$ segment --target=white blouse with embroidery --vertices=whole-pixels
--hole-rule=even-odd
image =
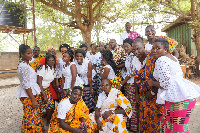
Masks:
[[[73,65],[77,65],[73,62],[71,62],[66,68],[64,65],[62,72],[63,76],[65,77],[65,81],[63,89],[66,89],[71,88],[72,77],[71,66],[71,65],[75,64]],[[78,86],[82,84],[84,84],[82,79],[78,76],[78,73],[76,79],[74,86]]]
[[[113,69],[110,65],[105,65],[103,70],[102,71],[104,74],[104,70],[106,67],[110,69],[107,79],[113,79],[117,77],[115,74],[114,70]]]
[[[57,76],[58,78],[62,78],[62,73],[63,67],[66,63],[61,59],[63,58],[59,58],[57,59],[56,68]]]
[[[92,53],[92,55],[88,52],[87,54],[86,52],[86,57],[91,61],[92,65],[96,65],[101,63],[101,53],[99,52],[94,55]]]
[[[187,80],[183,78],[183,73],[179,63],[176,57],[174,57],[177,61],[174,61],[169,58],[165,56],[160,56],[156,61],[154,70],[153,75],[156,80],[160,82],[160,86],[164,88],[162,89],[159,88],[157,96],[157,101],[155,101],[159,104],[163,104],[166,102],[164,101],[173,102],[179,102],[183,101],[187,99],[191,99],[196,98],[200,96],[200,87],[192,82]]]
[[[127,72],[126,71],[126,76],[124,77],[128,76],[132,77],[126,82],[129,83],[134,83],[134,78],[132,72],[133,74],[134,68],[134,64],[136,63],[133,62],[134,54],[133,53],[129,53],[131,54],[126,57],[125,65]]]
[[[33,68],[31,66],[24,62],[20,62],[22,63],[19,63],[17,71],[19,80],[20,80],[20,85],[16,94],[16,97],[28,97],[28,95],[25,90],[26,89],[27,89],[31,88],[32,90],[33,95],[41,94],[40,93],[41,91],[39,85],[37,83],[37,75]]]
[[[45,70],[45,65],[43,65],[42,69],[37,71],[37,75],[41,76],[42,78],[43,76],[42,84],[43,88],[46,88],[50,86],[50,84],[54,79],[55,77],[56,79],[56,73],[54,73],[54,69],[52,66],[52,70],[48,65],[46,69]]]
[[[82,65],[79,65],[76,59],[75,62],[75,63],[77,67],[77,73],[83,81],[84,83],[84,85],[88,85],[89,84],[88,81],[88,65],[90,61],[88,60],[90,59],[84,58],[83,61]]]

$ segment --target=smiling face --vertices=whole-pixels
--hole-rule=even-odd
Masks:
[[[128,33],[130,32],[131,28],[131,24],[130,23],[126,23],[125,28]]]
[[[113,51],[117,45],[116,41],[113,39],[112,38],[109,42],[109,46]]]
[[[153,53],[153,57],[156,59],[158,59],[158,58],[167,54],[167,48],[164,48],[164,45],[161,44],[161,42],[154,42],[154,44],[151,51]]]
[[[103,44],[99,44],[99,47],[98,48],[100,52],[104,50],[105,49]]]
[[[49,58],[47,61],[47,65],[50,67],[52,67],[55,63],[55,62],[54,58]]]
[[[64,53],[62,59],[65,63],[71,62],[70,61],[71,57],[70,56],[68,53]]]
[[[129,54],[132,52],[132,46],[128,43],[124,43],[123,47],[126,53]]]
[[[33,49],[33,57],[36,58],[37,58],[40,53],[40,48],[36,47]]]
[[[70,98],[70,102],[73,104],[77,103],[81,98],[82,94],[82,91],[78,89],[76,89],[72,91]]]
[[[133,46],[133,52],[136,57],[140,59],[145,55],[145,50],[144,45],[140,42],[136,42]]]
[[[82,47],[81,50],[82,48],[85,52],[86,54],[87,52],[87,47]]]
[[[61,50],[62,56],[64,52],[68,50],[66,47],[62,47]]]
[[[145,36],[147,36],[147,39],[150,40],[155,38],[155,36],[156,32],[154,27],[152,26],[148,27],[145,29]]]
[[[83,62],[84,57],[82,53],[76,53],[76,56],[75,57],[78,63],[80,64],[84,63]]]
[[[54,50],[53,48],[49,50],[48,53],[49,55],[53,55],[56,56],[55,48]]]
[[[92,53],[96,53],[97,50],[97,46],[95,45],[93,45],[91,49]]]
[[[21,54],[22,60],[26,62],[30,62],[28,61],[32,60],[32,56],[33,56],[31,48],[28,49],[24,52],[26,53]]]
[[[103,81],[102,79],[101,87],[102,85],[102,90],[108,95],[111,89],[111,85],[109,80],[108,79],[104,79]]]

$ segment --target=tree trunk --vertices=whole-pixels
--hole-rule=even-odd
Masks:
[[[200,35],[199,35],[195,37],[195,42],[197,53],[197,66],[196,69],[197,67],[197,72],[198,76],[200,76],[200,72],[199,68],[200,62]]]
[[[82,35],[83,41],[88,47],[88,49],[91,43],[91,30],[87,30],[85,33],[85,31],[81,31]]]

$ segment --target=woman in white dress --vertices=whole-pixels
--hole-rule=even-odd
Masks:
[[[58,89],[58,90],[61,94],[61,88],[64,87],[60,85],[62,85],[62,71],[63,67],[65,64],[65,63],[62,59],[62,57],[60,58],[58,58],[56,64],[57,79]],[[62,44],[61,46],[60,44],[59,50],[63,56],[63,54],[64,52],[70,49],[70,46],[67,44]]]
[[[119,72],[117,67],[114,61],[113,60],[113,55],[111,51],[109,50],[104,50],[101,52],[102,56],[102,62],[104,65],[105,66],[101,67],[100,71],[100,75],[103,81],[103,79],[109,79],[111,81],[112,87],[112,88],[116,88],[119,84],[120,86],[121,78],[120,76],[117,77],[118,72]]]
[[[56,76],[56,72],[55,67],[56,59],[54,55],[47,55],[45,58],[45,65],[43,65],[42,69],[37,71],[37,82],[40,87],[41,91],[41,95],[39,96],[40,108],[41,112],[43,112],[45,110],[47,113],[47,124],[51,123],[50,122],[51,116],[53,112],[54,108],[54,103],[51,92],[50,91],[49,86],[50,88],[50,83],[52,83],[52,85],[55,89]]]
[[[75,56],[76,60],[75,61],[77,69],[78,76],[80,76],[80,77],[83,81],[84,82],[83,97],[82,97],[88,108],[89,108],[90,112],[93,112],[95,107],[94,92],[94,90],[92,88],[92,63],[86,58],[85,57],[85,51],[81,49],[77,49],[75,52]]]
[[[153,75],[156,80],[149,80],[148,84],[151,86],[155,86],[159,88],[158,90],[156,103],[161,104],[165,104],[165,109],[163,113],[162,122],[162,132],[166,133],[175,132],[189,132],[187,128],[187,125],[189,121],[191,112],[194,108],[196,101],[195,97],[196,98],[200,96],[200,87],[193,83],[183,78],[183,73],[177,58],[174,56],[168,53],[169,49],[169,45],[167,40],[163,38],[158,38],[160,39],[156,39],[152,48],[153,57],[156,59],[155,67],[154,70]]]
[[[20,57],[22,60],[23,61],[19,63],[17,71],[19,80],[20,80],[20,85],[16,94],[16,97],[19,97],[23,105],[24,114],[22,122],[22,126],[21,131],[22,133],[29,132],[44,132],[44,130],[41,113],[39,109],[38,99],[38,95],[39,95],[41,91],[40,88],[37,83],[37,75],[33,68],[29,65],[29,62],[32,58],[32,52],[31,48],[27,45],[22,44],[22,45],[19,46],[19,53]]]
[[[77,74],[77,68],[75,62],[73,62],[73,59],[74,55],[72,50],[68,50],[63,53],[63,58],[62,58],[65,63],[64,67],[63,65],[62,76],[62,81],[63,79],[62,86],[63,86],[62,90],[63,94],[63,98],[65,98],[65,97],[70,95],[73,87],[75,86],[79,86],[83,85],[83,81],[82,80]]]

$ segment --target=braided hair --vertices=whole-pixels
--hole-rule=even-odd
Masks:
[[[61,53],[61,49],[64,47],[67,47],[65,48],[70,49],[70,46],[67,44],[62,44],[61,46],[60,44],[59,50]]]
[[[54,67],[53,65],[54,69],[55,72],[56,67],[56,57],[54,55],[48,54],[50,55],[46,55],[45,60],[45,70],[48,68],[47,63],[51,57],[52,58],[53,58],[55,62]]]
[[[73,62],[74,55],[72,50],[70,49],[66,51],[62,54],[64,55],[65,54],[69,54],[70,58],[71,57],[70,61]]]
[[[22,43],[19,47],[19,58],[21,58],[21,54],[23,54],[27,51],[26,50],[30,48],[30,46],[23,44]]]
[[[105,58],[107,62],[113,69],[116,75],[120,72],[119,71],[116,64],[113,60],[113,55],[111,51],[109,50],[103,50],[101,53],[104,58]]]
[[[132,47],[133,43],[133,40],[130,38],[125,38],[127,39],[123,40],[123,46],[125,42],[126,43],[127,43],[131,45]]]
[[[76,54],[80,53],[84,54],[83,55],[85,59],[86,54],[84,50],[82,49],[77,49],[75,52],[75,57],[76,55]]]

